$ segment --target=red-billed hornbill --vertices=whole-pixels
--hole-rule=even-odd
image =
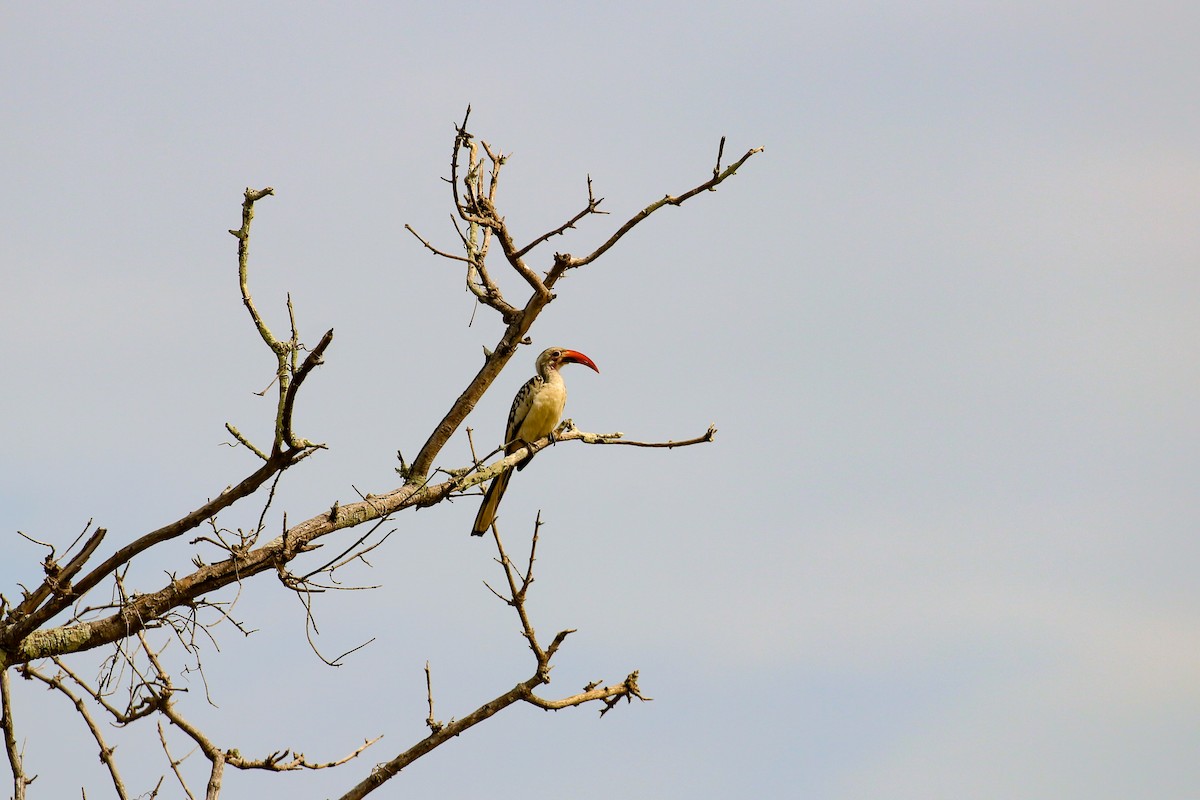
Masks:
[[[536,375],[524,384],[515,396],[509,413],[505,437],[505,453],[509,454],[551,434],[559,424],[568,394],[558,368],[567,363],[580,363],[599,373],[598,368],[590,358],[580,352],[560,347],[552,347],[539,354],[536,363]],[[513,473],[511,469],[498,474],[488,486],[473,525],[472,535],[483,535],[493,524],[498,506]],[[523,469],[532,456],[532,452],[515,465],[518,470]]]

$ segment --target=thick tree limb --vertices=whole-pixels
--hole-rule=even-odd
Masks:
[[[161,543],[178,537],[255,491],[277,473],[304,457],[306,451],[288,450],[274,455],[258,469],[234,487],[213,498],[179,520],[149,533],[123,547],[75,583],[71,590],[54,596],[38,610],[15,622],[2,631],[2,643],[7,648],[13,648],[23,638],[43,625],[105,579],[112,575],[117,568],[126,564],[138,555]],[[75,651],[49,649],[34,658]],[[19,663],[29,659],[17,659],[0,663]]]
[[[336,515],[325,512],[289,528],[282,535],[259,547],[233,554],[230,558],[198,569],[189,575],[176,579],[157,591],[132,597],[117,613],[103,618],[30,633],[6,655],[8,665],[86,650],[118,641],[143,629],[148,621],[157,620],[172,609],[192,604],[200,597],[265,571],[276,569],[310,548],[315,540],[341,529],[351,527],[413,507],[426,507],[481,483],[514,466],[532,450],[536,452],[553,444],[579,440],[589,444],[627,444],[634,446],[680,447],[712,441],[710,433],[680,442],[647,443],[621,440],[621,434],[594,434],[571,428],[529,444],[477,471],[474,466],[455,471],[454,477],[445,481],[420,485],[409,483],[385,495],[368,495],[364,501],[339,505]]]

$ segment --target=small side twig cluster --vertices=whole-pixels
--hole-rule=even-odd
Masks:
[[[101,727],[84,700],[85,696],[108,714],[112,723],[121,727],[155,713],[159,714],[188,738],[210,764],[204,797],[215,800],[219,795],[226,766],[242,770],[262,770],[276,772],[326,769],[341,765],[356,757],[382,737],[371,738],[341,758],[325,762],[312,762],[303,754],[285,748],[257,759],[243,756],[239,749],[221,747],[184,716],[177,705],[176,695],[187,690],[177,688],[161,657],[162,648],[153,648],[144,631],[136,633],[136,649],[124,650],[125,664],[133,679],[128,702],[124,710],[113,705],[109,699],[110,693],[103,685],[92,686],[58,658],[51,659],[58,671],[52,675],[28,664],[22,665],[18,670],[24,678],[39,681],[66,697],[81,716],[100,749],[100,757],[108,771],[118,797],[127,800],[129,795],[113,756],[114,749],[106,741]],[[159,737],[169,767],[187,797],[195,797],[180,768],[186,757],[177,759],[172,754],[161,720],[158,724]],[[139,654],[145,659],[146,665],[140,664]]]

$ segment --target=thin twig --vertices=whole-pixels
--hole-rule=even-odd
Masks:
[[[269,456],[252,443],[233,425],[228,422],[224,425],[231,435],[240,443],[264,461],[269,461]]]
[[[196,800],[182,775],[179,767],[188,756],[175,760],[170,751],[162,722],[158,721],[157,725],[160,741],[169,763],[171,769],[175,775],[182,789],[190,800]]]
[[[443,723],[435,719],[434,712],[434,703],[432,691],[430,664],[427,659],[425,666],[425,671],[427,687],[427,693],[429,712],[426,722],[427,725],[434,734],[438,733],[443,727]]]
[[[472,259],[445,252],[435,247],[413,229],[411,225],[405,224],[405,228],[415,237],[428,249],[436,255],[449,259],[468,263],[472,263]]]
[[[542,243],[556,236],[563,234],[566,230],[575,228],[575,224],[590,214],[606,215],[610,212],[599,210],[599,206],[604,198],[595,199],[591,176],[587,175],[588,202],[584,209],[558,227],[538,237],[515,253],[516,257],[520,258]]]
[[[599,700],[604,701],[604,707],[600,710],[601,717],[614,707],[621,698],[630,700],[633,696],[647,703],[653,699],[642,695],[637,685],[638,671],[633,671],[622,683],[604,687],[590,687],[583,692],[566,698],[550,700],[531,694],[526,700],[537,707],[547,710],[559,710]]]
[[[721,161],[722,159],[726,141],[726,137],[722,136],[720,140],[718,152],[715,166],[713,170],[713,176],[714,180],[719,179],[721,170]]]
[[[656,211],[666,205],[678,206],[699,193],[715,189],[718,185],[731,176],[752,156],[763,151],[762,146],[748,151],[732,165],[721,171],[715,172],[712,178],[697,186],[678,195],[667,195],[642,209],[625,223],[605,242],[588,255],[581,258],[574,258],[567,256],[554,266],[551,275],[560,274],[567,269],[582,267],[594,261],[606,252],[633,228]],[[720,149],[723,153],[723,144]]]

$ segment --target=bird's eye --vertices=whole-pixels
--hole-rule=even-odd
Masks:
[[[552,357],[556,359],[560,357],[561,357],[562,353],[560,350],[556,350],[552,352]]]

